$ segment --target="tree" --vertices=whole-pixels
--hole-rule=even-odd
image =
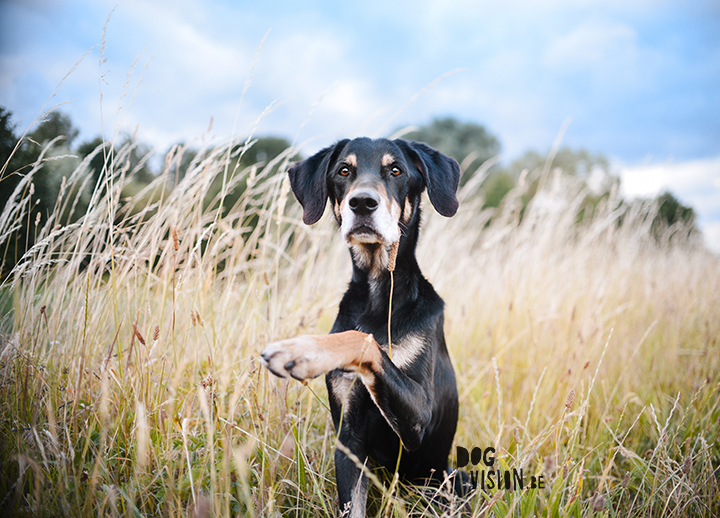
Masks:
[[[551,169],[560,168],[564,173],[587,181],[593,173],[601,173],[609,177],[613,177],[609,160],[603,154],[595,154],[583,149],[575,150],[563,147],[554,155],[551,165]],[[541,170],[545,167],[548,155],[543,155],[531,150],[519,158],[513,161],[509,169],[518,176],[526,169],[530,172]]]
[[[0,105],[0,171],[3,171],[0,175],[0,212],[1,214],[8,200],[21,178],[14,172],[20,167],[20,150],[15,150],[18,140],[14,131],[15,127],[11,120],[12,114]]]
[[[452,157],[461,163],[473,152],[477,155],[467,166],[475,165],[477,166],[500,153],[501,147],[498,139],[483,126],[472,122],[462,122],[453,117],[434,118],[429,125],[423,126],[404,135],[403,138],[423,142]],[[464,184],[467,178],[463,177],[460,182]]]
[[[542,183],[548,180],[547,176],[543,179],[543,172],[547,175],[558,169],[564,174],[576,178],[586,187],[585,203],[579,214],[580,220],[587,215],[591,215],[600,201],[608,197],[613,187],[619,183],[619,178],[614,173],[608,158],[599,153],[593,153],[583,149],[575,150],[565,147],[559,149],[548,165],[548,154],[543,155],[533,150],[528,151],[523,155],[512,162],[506,172],[514,178],[519,179],[522,175],[525,179],[526,187],[522,196],[523,210],[534,196]]]
[[[258,138],[256,142],[248,149],[242,157],[240,163],[242,168],[257,164],[261,166],[273,160],[284,151],[290,147],[290,142],[285,139],[280,137],[267,136]]]
[[[63,136],[68,147],[70,147],[79,134],[79,130],[73,126],[72,122],[69,116],[61,112],[52,111],[29,136],[42,147],[48,142],[59,136]]]
[[[101,152],[93,157],[89,165],[93,179],[91,188],[95,187],[102,176],[105,159],[105,155]],[[101,145],[103,144],[103,139],[99,136],[91,140],[81,143],[76,150],[79,156],[84,159],[93,152]]]
[[[79,164],[79,159],[71,156],[70,144],[74,141],[79,132],[72,124],[71,120],[67,115],[54,111],[21,141],[16,135],[14,126],[11,122],[11,112],[0,106],[0,167],[4,167],[0,182],[0,212],[6,208],[7,204],[14,202],[10,198],[24,175],[29,173],[48,143],[59,136],[65,136],[64,140],[55,143],[52,148],[47,150],[45,158],[57,157],[44,163],[35,173],[25,192],[19,194],[23,197],[31,196],[28,213],[21,220],[5,223],[21,225],[13,233],[4,235],[4,241],[0,245],[0,259],[3,271],[9,270],[29,247],[34,243],[35,233],[55,210],[55,206],[64,177],[68,178]],[[64,215],[58,215],[62,220],[55,223],[67,223],[70,216],[74,221],[80,214],[70,215],[69,211]],[[66,192],[66,196],[75,196],[78,192]]]
[[[602,199],[608,198],[613,186],[618,187],[620,178],[613,172],[609,160],[604,155],[592,153],[584,149],[576,150],[561,148],[554,157],[550,166],[550,171],[559,168],[564,174],[579,178],[587,188],[585,203],[579,214],[579,219],[592,214]],[[658,208],[651,225],[651,233],[658,239],[669,239],[679,235],[689,239],[699,235],[696,213],[693,208],[684,205],[668,190],[653,199]],[[526,170],[529,184],[523,196],[523,207],[535,196],[540,180],[540,176],[546,165],[546,157],[534,151],[529,151],[513,162],[509,168],[509,173],[516,178]]]
[[[22,178],[18,172],[25,163],[26,146],[18,146],[19,140],[15,133],[15,127],[11,120],[13,115],[4,107],[0,107],[0,169],[2,173],[0,177],[0,215],[4,212],[11,197]],[[0,231],[0,273],[4,274],[9,271],[26,248],[24,237],[25,233],[20,229],[8,234],[9,229],[15,222],[7,221]],[[17,242],[22,239],[22,243]]]
[[[30,152],[27,145],[21,145],[16,148],[19,139],[16,135],[15,130],[15,126],[12,122],[12,113],[0,105],[0,170],[3,172],[0,175],[0,207],[4,205],[7,197],[3,197],[5,192],[8,197],[19,180],[17,173],[22,168],[35,160],[37,156]]]
[[[17,142],[17,139],[14,133],[14,126],[11,121],[11,114],[4,107],[0,106],[0,167],[4,166],[8,160]]]
[[[483,207],[491,207],[495,208],[499,207],[505,197],[517,184],[516,179],[511,175],[505,171],[498,171],[489,175],[482,185],[482,189],[485,195]]]
[[[259,171],[285,151],[291,146],[290,142],[281,137],[265,136],[257,139],[241,156],[238,163],[237,158],[233,158],[228,170],[237,174],[252,166],[257,165]],[[247,171],[244,172],[246,176],[235,183],[232,189],[226,193],[223,201],[224,211],[228,210],[236,204],[247,188]],[[222,187],[222,177],[217,177],[209,190],[207,201],[214,200]],[[273,166],[272,170],[266,171],[259,180],[260,183],[278,172],[279,164]],[[244,142],[234,148],[232,155],[238,157]],[[244,226],[253,227],[254,223],[245,222]],[[300,156],[296,155],[289,160],[299,160]],[[232,178],[227,178],[229,183]]]
[[[699,233],[697,226],[697,218],[694,208],[683,205],[670,191],[665,191],[655,198],[658,207],[658,211],[654,218],[651,227],[651,231],[656,238],[665,235],[669,238],[676,236],[687,238],[697,237]],[[669,235],[665,234],[669,230]]]
[[[43,163],[42,168],[36,172],[33,181],[38,202],[32,209],[32,221],[36,221],[37,214],[43,222],[52,214],[60,191],[63,177],[68,178],[79,164],[79,160],[72,155],[71,144],[78,137],[79,131],[73,124],[69,116],[61,112],[53,111],[29,134],[22,144],[23,148],[26,152],[22,158],[30,163],[37,161],[42,151],[50,142],[58,137],[62,137],[46,153],[46,158],[61,157]]]

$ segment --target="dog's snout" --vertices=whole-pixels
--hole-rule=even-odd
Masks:
[[[361,190],[352,194],[348,201],[349,206],[354,213],[361,216],[370,214],[377,209],[380,201],[379,197],[375,192],[368,190]]]

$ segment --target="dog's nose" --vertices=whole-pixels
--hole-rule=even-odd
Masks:
[[[360,216],[368,215],[377,209],[380,200],[378,194],[370,190],[361,190],[353,193],[352,194],[348,201],[349,206],[354,213]]]

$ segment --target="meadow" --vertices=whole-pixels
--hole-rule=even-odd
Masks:
[[[185,149],[176,147],[153,182],[133,194],[132,143],[117,151],[100,147],[107,168],[106,181],[94,190],[85,215],[69,226],[56,223],[88,189],[89,163],[87,159],[64,181],[54,218],[26,223],[37,240],[3,284],[0,353],[0,509],[13,516],[337,516],[332,452],[336,442],[322,377],[305,384],[274,378],[258,362],[259,351],[273,339],[329,331],[350,275],[350,258],[328,213],[313,227],[304,226],[284,172],[295,150],[288,150],[270,163],[234,170],[235,158],[253,142],[202,149],[181,178],[174,173]],[[421,269],[446,301],[446,334],[459,385],[460,415],[455,444],[465,448],[493,446],[499,469],[522,469],[527,478],[542,475],[546,487],[511,491],[492,488],[438,505],[427,498],[429,493],[373,472],[370,509],[375,516],[713,516],[720,514],[720,259],[674,228],[651,231],[652,203],[625,203],[614,192],[589,214],[579,182],[546,167],[511,190],[499,210],[483,210],[479,175],[463,185],[459,213],[451,220],[437,215],[426,201],[418,255]],[[25,219],[34,201],[31,183],[40,163],[23,180],[0,216],[0,236],[6,236]],[[542,188],[525,209],[521,198],[534,175],[541,175]]]

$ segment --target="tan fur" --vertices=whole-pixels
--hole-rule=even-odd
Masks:
[[[395,431],[399,433],[388,419],[378,402],[375,387],[376,376],[383,374],[381,348],[372,335],[353,330],[327,335],[305,335],[272,343],[266,347],[261,356],[261,362],[276,375],[283,377],[291,376],[300,380],[312,378],[337,369],[355,372],[382,414]],[[399,368],[409,365],[422,351],[424,345],[421,336],[409,335],[393,347],[393,363]],[[333,397],[340,399],[339,404],[345,404],[345,412],[353,402],[347,397],[353,381],[352,375],[337,377],[332,381]],[[382,349],[387,351],[387,344]]]
[[[388,153],[387,153],[382,157],[382,161],[381,163],[383,167],[386,167],[390,165],[396,161],[395,157],[392,155]]]
[[[365,243],[351,243],[352,248],[359,266],[369,270],[371,278],[375,279],[379,279],[388,267],[389,259],[389,247],[393,243],[381,243],[369,245]],[[384,188],[377,191],[388,208],[389,216],[393,226],[396,226],[399,220],[401,211],[400,207],[395,200],[388,199],[386,190]]]
[[[353,401],[349,394],[350,388],[355,383],[362,383],[362,381],[357,379],[357,374],[353,373],[343,373],[340,375],[333,377],[331,381],[332,389],[330,395],[335,398],[335,401],[339,407],[343,408],[343,413],[347,412],[352,407]]]
[[[335,212],[341,222],[341,232],[353,250],[358,264],[361,268],[368,269],[372,277],[377,278],[387,269],[388,261],[388,251],[386,247],[391,246],[393,242],[399,239],[398,224],[402,210],[395,200],[389,198],[386,188],[381,182],[372,186],[354,185],[345,196],[339,206],[334,207]],[[379,240],[366,241],[348,233],[352,227],[352,223],[355,216],[348,206],[348,201],[356,189],[366,189],[371,188],[380,198],[380,208],[374,213],[374,225],[383,237]]]
[[[357,167],[357,156],[354,154],[350,154],[345,157],[345,162],[349,165],[354,166],[352,167]]]
[[[412,215],[412,205],[408,197],[405,200],[403,213],[402,216],[402,220],[405,225],[409,222]]]
[[[301,380],[313,378],[339,368],[353,371],[358,373],[366,385],[374,383],[374,374],[382,372],[382,357],[378,344],[371,335],[357,331],[345,331],[345,332],[326,335],[304,335],[269,344],[262,353],[262,362],[274,373],[282,377],[289,375]]]
[[[400,369],[409,365],[421,354],[425,346],[425,344],[421,335],[410,334],[406,336],[398,343],[393,343],[391,360]],[[387,346],[381,346],[382,349],[388,352]]]
[[[390,208],[390,212],[392,217],[394,221],[399,221],[401,213],[401,209],[399,205],[396,201],[395,199],[392,199],[389,204]]]
[[[370,274],[372,278],[378,278],[384,269],[386,269],[388,262],[388,253],[384,246],[378,246],[375,244],[367,244],[359,243],[352,246],[358,264],[361,268],[370,270]]]

